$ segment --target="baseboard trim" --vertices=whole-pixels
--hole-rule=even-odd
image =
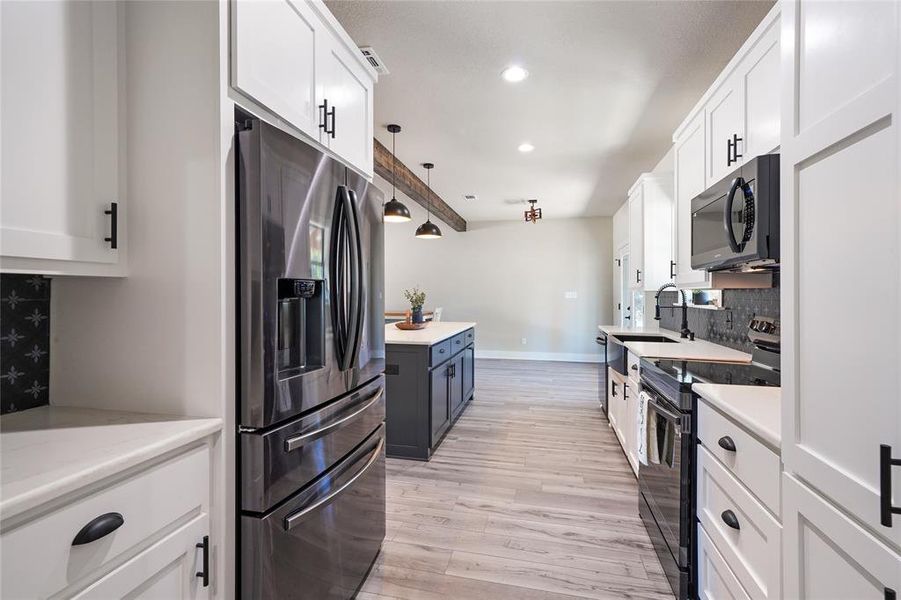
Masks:
[[[572,362],[585,363],[601,363],[604,359],[600,354],[566,353],[530,352],[484,350],[476,349],[474,354],[475,358],[518,360]]]

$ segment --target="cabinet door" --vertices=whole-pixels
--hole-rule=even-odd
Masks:
[[[203,514],[151,546],[72,598],[79,600],[105,600],[111,598],[127,598],[139,600],[203,600],[209,597],[210,586],[204,587],[202,578],[197,575],[203,568],[203,550],[197,546],[209,532],[208,516]],[[209,562],[208,568],[213,570],[213,563]]]
[[[329,111],[333,113],[328,122],[330,132],[327,141],[328,147],[337,155],[365,173],[373,173],[373,138],[372,121],[373,117],[372,80],[346,48],[336,40],[328,39],[325,44],[319,64],[319,77],[317,85],[319,104],[328,103]]]
[[[622,419],[624,448],[628,459],[633,470],[637,473],[638,457],[637,453],[638,447],[637,438],[637,418],[638,396],[639,390],[630,379],[624,386],[624,399],[623,408],[624,414]]]
[[[451,376],[449,380],[450,389],[449,394],[451,416],[456,417],[463,404],[464,394],[463,390],[464,386],[463,363],[463,352],[461,352],[451,362]]]
[[[465,402],[469,400],[474,391],[474,349],[472,345],[465,348],[463,355],[462,377],[463,383],[463,401]]]
[[[705,113],[701,110],[687,127],[682,135],[676,140],[674,154],[675,184],[674,216],[673,221],[675,231],[676,263],[676,283],[681,287],[709,287],[709,274],[705,271],[691,269],[691,247],[692,225],[691,200],[706,189],[705,170]]]
[[[450,414],[449,409],[449,362],[432,370],[430,374],[430,400],[431,412],[430,416],[431,426],[431,445],[434,446],[448,427]]]
[[[730,148],[730,142],[734,141],[734,136],[744,139],[743,79],[739,74],[735,74],[724,82],[718,91],[712,96],[705,109],[707,134],[706,153],[706,189],[723,178],[738,167],[743,158],[745,144],[739,140],[737,150]],[[734,157],[736,153],[743,156],[736,162],[730,161],[730,157]]]
[[[629,197],[629,226],[630,268],[628,272],[630,288],[639,288],[644,280],[643,267],[643,239],[644,231],[643,222],[644,216],[642,187],[638,186]]]
[[[783,597],[814,600],[829,599],[882,600],[896,597],[891,592],[901,591],[901,557],[805,485],[788,475],[784,475],[783,488],[784,527],[783,532]]]
[[[608,396],[608,419],[613,430],[618,432],[619,426],[618,422],[621,410],[620,407],[622,399],[622,394],[623,390],[618,379],[614,376],[612,368],[608,367],[607,374]]]
[[[322,25],[307,2],[284,0],[255,1],[251,0],[237,0],[233,2],[234,20],[232,71],[232,86],[271,111],[277,116],[315,139],[319,139],[321,115],[316,103],[316,66]]]
[[[744,156],[743,161],[759,155],[770,153],[779,146],[780,132],[780,42],[780,21],[776,18],[762,35],[760,39],[739,67],[744,79],[745,103],[744,143],[740,144]]]
[[[0,2],[0,43],[2,47],[2,90],[0,120],[2,124],[2,182],[0,188],[3,204],[0,220],[0,248],[4,270],[68,274],[121,275],[116,268],[121,254],[103,239],[110,236],[111,218],[103,213],[115,202],[118,206],[118,245],[121,250],[125,243],[125,206],[120,179],[119,83],[120,55],[119,2],[69,2],[53,0],[45,2]]]
[[[897,373],[901,358],[901,159],[899,155],[898,20],[901,7],[898,3],[808,2],[782,4],[783,43],[796,45],[783,48],[782,82],[781,216],[782,239],[782,454],[785,470],[796,475],[875,533],[901,549],[901,515],[882,523],[881,499],[901,506],[901,467],[890,467],[893,486],[881,495],[880,445],[891,445],[893,457],[901,457],[901,382]],[[865,316],[866,326],[860,326],[861,315],[847,307],[859,305],[859,289],[886,308]],[[822,31],[842,32],[840,36],[820,37]]]

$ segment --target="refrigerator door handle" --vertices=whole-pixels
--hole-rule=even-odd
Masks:
[[[312,512],[329,504],[349,488],[372,467],[381,455],[381,451],[384,445],[384,437],[380,437],[378,442],[372,452],[372,454],[364,466],[351,478],[335,490],[284,518],[284,530],[289,531],[303,520],[304,516]]]
[[[301,446],[312,438],[316,438],[335,429],[352,420],[367,410],[380,399],[384,392],[384,388],[379,388],[378,391],[370,396],[365,404],[350,414],[340,418],[312,431],[290,438],[285,441],[285,451],[290,452]]]
[[[362,253],[362,239],[359,225],[360,221],[357,208],[357,196],[354,190],[347,190],[348,197],[350,238],[353,242],[350,246],[353,269],[356,279],[352,284],[351,293],[351,303],[352,309],[351,316],[354,326],[348,328],[353,340],[348,346],[351,355],[348,367],[349,368],[357,363],[362,342],[362,336],[365,317],[365,305],[364,269]]]
[[[346,204],[344,198],[346,190],[345,186],[338,186],[336,193],[332,230],[330,265],[330,301],[337,357],[340,368],[344,371],[344,364],[347,351],[347,328],[345,274],[346,266],[346,216],[345,212]]]
[[[341,371],[351,369],[355,361],[360,304],[360,284],[361,258],[359,254],[359,232],[354,213],[351,193],[346,186],[340,186],[338,191],[342,194],[343,210],[343,223],[346,243],[343,248],[346,253],[344,260],[348,266],[349,284],[345,291],[348,297],[347,302],[348,307],[346,315],[343,357],[341,361]]]

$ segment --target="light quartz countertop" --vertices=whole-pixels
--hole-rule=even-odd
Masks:
[[[713,384],[694,384],[691,389],[707,402],[731,418],[777,450],[781,449],[781,388],[775,387]]]
[[[636,355],[645,358],[660,358],[664,359],[746,363],[750,362],[752,358],[750,354],[704,340],[696,339],[692,341],[681,339],[679,333],[671,330],[656,328],[625,328],[616,326],[600,325],[599,330],[610,335],[624,334],[631,335],[658,335],[668,337],[678,343],[629,341],[624,344],[625,348]]]
[[[223,422],[216,418],[182,418],[173,416],[56,406],[45,406],[0,416],[0,485],[2,492],[0,499],[0,520],[6,520],[32,508],[205,437],[220,430]]]
[[[418,330],[406,331],[397,328],[393,323],[385,325],[385,343],[403,345],[425,345],[430,346],[456,335],[476,326],[476,322],[430,322],[426,328]]]

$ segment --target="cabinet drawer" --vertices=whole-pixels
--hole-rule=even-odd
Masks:
[[[452,355],[451,346],[452,339],[447,339],[430,347],[430,366],[435,366],[445,361]]]
[[[465,345],[473,344],[475,337],[475,332],[474,327],[464,332],[465,340]]]
[[[0,534],[0,550],[3,556],[0,596],[4,598],[43,598],[60,592],[70,585],[80,586],[102,575],[104,567],[120,554],[151,543],[157,536],[185,524],[208,510],[210,481],[210,452],[208,446],[202,446],[65,505],[58,509]],[[105,536],[86,544],[73,546],[72,542],[82,528],[97,517],[111,512],[120,513],[125,521],[121,526]]]
[[[781,469],[779,456],[759,440],[702,400],[698,405],[698,438],[705,448],[723,464],[755,496],[776,515],[780,516],[780,497]],[[727,447],[730,440],[735,447],[734,451],[727,450],[719,444],[721,439]]]
[[[780,588],[781,526],[753,496],[703,446],[699,446],[697,470],[697,513],[700,523],[750,597],[755,599],[778,598]],[[738,529],[730,526],[726,521],[733,520]]]
[[[698,597],[702,600],[750,600],[749,596],[741,586],[738,580],[701,525],[698,523]]]
[[[451,338],[451,355],[455,354],[462,350],[466,344],[465,337],[465,333],[461,333]]]

